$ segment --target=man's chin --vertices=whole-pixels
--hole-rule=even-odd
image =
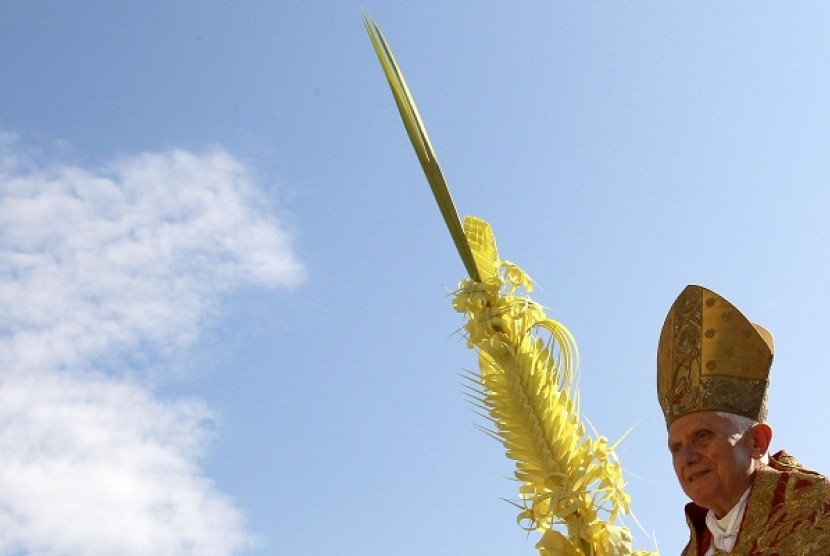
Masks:
[[[711,499],[710,493],[705,492],[700,489],[691,488],[685,491],[686,495],[697,505],[705,508],[710,509]]]

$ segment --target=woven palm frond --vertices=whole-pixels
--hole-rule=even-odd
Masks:
[[[578,410],[576,383],[578,356],[575,339],[562,324],[547,317],[543,308],[526,296],[532,289],[531,279],[515,264],[499,259],[496,243],[489,224],[478,218],[466,217],[464,229],[481,275],[481,281],[463,280],[456,292],[452,307],[467,316],[465,331],[469,347],[477,350],[480,373],[467,375],[474,386],[476,404],[485,410],[494,427],[490,434],[501,441],[516,466],[515,476],[520,484],[519,522],[523,527],[540,531],[543,535],[537,546],[540,556],[567,554],[586,556],[646,554],[632,551],[630,531],[616,523],[619,516],[628,512],[630,500],[625,492],[620,465],[606,438],[587,435]]]
[[[575,340],[565,326],[547,317],[543,308],[524,295],[532,291],[532,281],[518,266],[500,258],[490,226],[483,220],[467,216],[462,227],[442,172],[417,109],[390,48],[376,23],[364,14],[364,23],[412,144],[452,238],[470,278],[462,281],[453,299],[453,308],[466,315],[465,332],[469,347],[477,350],[480,371],[466,376],[472,383],[472,397],[495,427],[489,433],[501,442],[516,465],[515,477],[519,482],[519,522],[524,528],[541,532],[541,540],[536,544],[540,556],[612,556],[657,554],[631,551],[631,537],[627,528],[616,524],[619,516],[629,511],[629,497],[625,492],[619,463],[606,438],[588,436],[580,417],[576,385],[578,356]]]

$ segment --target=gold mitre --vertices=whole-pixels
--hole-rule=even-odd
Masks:
[[[690,285],[681,292],[669,311],[662,329],[657,353],[657,381],[658,399],[668,426],[676,419],[686,414],[701,411],[722,411],[742,415],[760,422],[766,420],[768,378],[773,356],[773,342],[771,334],[761,326],[752,323],[728,301],[716,293],[700,286]]]

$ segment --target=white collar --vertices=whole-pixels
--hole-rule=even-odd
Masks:
[[[713,546],[718,549],[727,551],[731,551],[735,544],[738,534],[745,509],[750,489],[748,487],[738,502],[723,518],[718,519],[712,510],[708,511],[706,517],[706,524],[713,537]]]

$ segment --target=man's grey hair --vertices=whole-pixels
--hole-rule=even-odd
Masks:
[[[733,429],[736,434],[744,434],[753,426],[759,423],[759,422],[748,417],[728,412],[719,411],[717,414],[722,417],[728,419],[733,425]],[[760,459],[760,463],[765,464],[769,463],[769,453],[764,453]]]
[[[728,419],[733,424],[735,433],[743,433],[759,422],[748,417],[728,412],[718,411],[717,414],[721,417]]]

